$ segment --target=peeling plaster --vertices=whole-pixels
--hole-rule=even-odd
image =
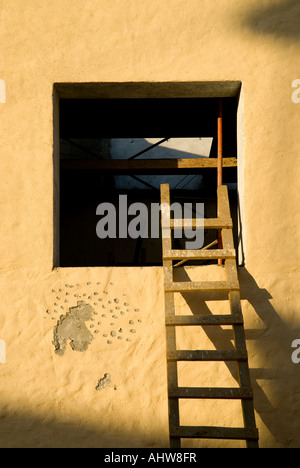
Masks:
[[[100,379],[96,388],[97,391],[103,390],[111,384],[111,377],[109,373],[105,373],[104,375],[105,376]]]
[[[70,340],[70,346],[75,351],[86,351],[93,339],[93,336],[86,326],[84,322],[91,320],[94,310],[91,306],[83,301],[78,301],[76,307],[70,308],[66,315],[62,315],[56,326],[54,328],[54,336],[53,343],[55,347],[55,352],[60,355],[64,354],[66,347],[67,341]]]

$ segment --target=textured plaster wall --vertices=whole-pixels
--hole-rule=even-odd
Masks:
[[[299,297],[299,162],[300,142],[298,129],[300,107],[291,100],[291,83],[299,77],[299,3],[293,0],[240,0],[224,1],[173,0],[157,1],[85,0],[84,5],[78,0],[0,0],[0,78],[6,84],[6,103],[0,103],[1,242],[0,273],[1,292],[0,337],[6,343],[6,364],[0,364],[0,446],[44,446],[165,447],[168,443],[162,270],[158,268],[117,269],[91,268],[53,270],[53,82],[204,81],[240,80],[243,84],[244,114],[244,212],[246,265],[239,271],[257,421],[262,447],[297,447],[300,443],[299,367],[291,362],[291,341],[300,338]],[[93,337],[85,352],[74,351],[68,343],[62,356],[54,352],[53,330],[60,316],[66,314],[69,307],[76,307],[78,301],[86,301],[94,310],[84,325]],[[189,403],[183,402],[183,424],[240,425],[239,407],[202,402],[193,422],[187,419],[191,412]],[[195,371],[183,369],[180,383],[225,385],[234,383],[235,369],[204,364]],[[233,346],[230,330],[223,329],[214,334],[209,330],[191,338],[195,347]],[[188,271],[189,275],[210,280],[224,273],[213,267]],[[197,308],[196,298],[178,299],[180,308]],[[206,305],[218,313],[225,305],[215,298]],[[97,392],[96,387],[107,372],[112,382]],[[225,442],[201,441],[198,446],[226,446]],[[114,299],[122,300],[122,309],[115,309]],[[183,331],[180,340],[187,340],[187,333]]]

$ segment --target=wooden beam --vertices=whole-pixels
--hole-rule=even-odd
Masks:
[[[174,351],[167,351],[167,359],[170,361],[217,361],[246,361],[248,357],[246,351],[230,350],[178,350]]]
[[[239,291],[239,282],[221,281],[194,282],[186,281],[188,282],[175,282],[165,283],[165,290],[168,292],[182,292],[186,293],[198,291],[203,291],[207,292],[212,291],[216,292],[217,291]]]
[[[181,426],[175,427],[171,427],[170,434],[172,437],[191,438],[195,438],[199,439],[203,438],[208,439],[229,439],[244,440],[242,439],[257,440],[258,438],[258,433],[257,429],[253,428],[238,428],[234,427],[230,428],[226,427],[210,427],[212,426],[204,427]]]
[[[235,253],[235,249],[227,249],[205,250],[176,250],[170,249],[172,250],[165,250],[163,253],[163,258],[167,260],[181,260],[185,259],[190,260],[199,260],[201,259],[206,260],[210,259],[210,260],[222,258],[223,259],[235,259],[236,254]]]
[[[229,202],[228,193],[228,189],[226,185],[223,185],[218,187],[217,191],[218,209],[218,217],[221,218],[230,219],[231,217],[230,207]]]
[[[229,229],[233,227],[233,223],[231,218],[211,218],[197,219],[170,219],[170,228],[175,230],[185,228],[194,229],[198,228],[207,229]]]
[[[165,323],[166,327],[179,326],[209,326],[232,325],[243,325],[243,318],[239,315],[232,315],[234,314],[226,315],[225,314],[219,315],[211,314],[213,315],[176,315],[166,314]]]
[[[194,399],[253,399],[253,392],[251,388],[226,388],[208,387],[204,388],[186,387],[176,387],[170,386],[168,392],[169,398]]]
[[[194,158],[192,159],[149,159],[127,160],[120,159],[112,160],[79,160],[69,159],[61,160],[60,164],[61,170],[97,170],[105,172],[120,173],[128,173],[143,174],[153,173],[168,174],[180,171],[184,173],[196,172],[200,169],[210,169],[218,167],[218,158]],[[228,168],[233,167],[237,167],[237,158],[223,158],[223,167]]]

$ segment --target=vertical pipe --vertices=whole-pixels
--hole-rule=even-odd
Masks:
[[[222,185],[223,177],[222,178],[223,159],[222,161],[223,155],[223,105],[222,98],[219,99],[218,120],[218,165],[217,170],[218,174],[218,186]]]
[[[222,161],[223,155],[223,103],[222,98],[219,99],[218,116],[218,153],[217,176],[217,184],[218,186],[222,185],[223,181],[223,159]],[[221,249],[222,247],[222,241],[221,230],[219,230],[218,233],[218,248]],[[222,259],[218,259],[218,265],[222,265],[223,263]]]

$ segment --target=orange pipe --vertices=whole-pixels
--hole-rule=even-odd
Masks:
[[[217,177],[217,184],[218,186],[222,185],[223,181],[223,126],[223,103],[222,98],[219,99],[218,120],[218,154]],[[221,230],[219,230],[218,233],[218,248],[222,250],[222,241]],[[222,266],[223,262],[222,259],[218,259],[218,265]]]
[[[218,186],[223,184],[222,183],[223,179],[222,177],[223,159],[222,161],[223,155],[223,105],[222,98],[220,98],[219,101],[218,122],[218,166],[217,170],[218,180]]]

